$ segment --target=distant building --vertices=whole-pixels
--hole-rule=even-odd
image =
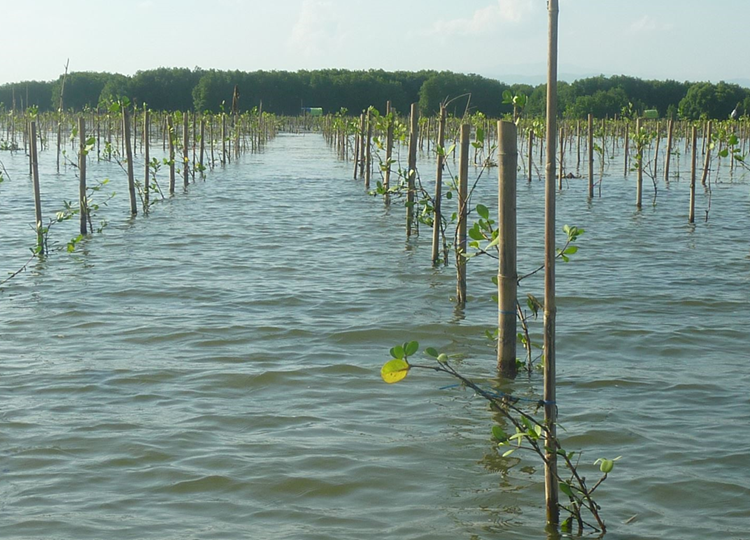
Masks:
[[[302,115],[317,116],[323,116],[323,109],[318,107],[302,107],[301,110],[300,114]]]

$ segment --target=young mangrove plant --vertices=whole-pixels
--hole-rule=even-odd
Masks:
[[[601,475],[593,485],[588,484],[581,462],[582,456],[581,451],[569,451],[562,446],[558,437],[551,436],[549,427],[535,417],[535,412],[546,405],[543,400],[527,400],[501,392],[487,385],[483,385],[462,375],[452,363],[450,357],[434,348],[426,348],[423,353],[432,360],[428,365],[409,361],[421,348],[416,340],[394,346],[390,351],[392,358],[381,367],[381,377],[386,383],[393,384],[404,380],[412,369],[419,369],[447,375],[458,381],[460,386],[471,390],[487,402],[490,409],[505,418],[512,428],[511,433],[498,424],[491,428],[491,437],[503,459],[516,452],[534,453],[543,463],[547,463],[547,451],[554,453],[563,461],[564,468],[555,473],[560,490],[569,500],[558,505],[568,515],[561,525],[562,532],[582,534],[586,529],[601,533],[607,532],[606,525],[600,513],[601,507],[594,498],[595,493],[612,471],[616,461],[621,458],[599,458],[592,463]],[[547,444],[552,444],[554,448],[548,448]],[[530,406],[524,408],[524,402]]]

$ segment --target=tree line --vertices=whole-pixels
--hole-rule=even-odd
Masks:
[[[512,105],[502,98],[505,91],[527,95],[526,115],[544,116],[546,104],[546,85],[508,84],[478,75],[429,70],[403,71],[325,69],[309,71],[227,71],[179,68],[159,68],[138,72],[131,76],[100,72],[74,72],[66,75],[64,85],[64,108],[74,110],[95,109],[124,96],[136,103],[146,103],[154,110],[231,111],[233,106],[240,112],[257,108],[280,115],[297,115],[303,107],[321,107],[327,114],[343,109],[356,113],[372,105],[384,108],[388,99],[397,111],[404,113],[417,101],[423,114],[436,114],[442,101],[449,100],[449,112],[459,116],[466,112],[480,112],[490,117],[501,117],[512,113]],[[558,83],[559,114],[567,118],[584,118],[590,113],[599,118],[627,114],[642,114],[644,110],[656,110],[661,117],[692,119],[709,118],[726,119],[739,103],[739,114],[750,114],[750,89],[727,83],[647,80],[622,75],[609,77],[599,76]],[[63,80],[62,75],[56,81],[28,81],[0,85],[0,109],[17,110],[32,106],[44,111],[58,110]]]

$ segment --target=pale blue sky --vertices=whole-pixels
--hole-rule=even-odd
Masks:
[[[354,69],[416,70],[426,68],[478,73],[508,80],[510,75],[543,75],[546,58],[546,0],[119,0],[0,0],[1,29],[0,84],[30,79],[49,80],[61,75],[67,57],[72,71],[108,71],[126,74],[161,66],[253,70],[290,70],[335,67]],[[714,80],[750,79],[747,52],[749,44],[750,0],[560,0],[560,73],[573,75],[624,74],[647,78],[687,80]]]

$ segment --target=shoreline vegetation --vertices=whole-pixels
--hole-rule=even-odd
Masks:
[[[180,68],[159,68],[137,72],[131,76],[102,72],[74,72],[65,74],[53,81],[25,81],[0,85],[0,110],[15,111],[35,106],[40,112],[58,110],[61,91],[64,85],[66,109],[76,111],[91,110],[127,95],[135,103],[148,103],[153,110],[219,112],[233,108],[240,112],[256,109],[280,115],[297,115],[303,107],[321,107],[325,113],[365,110],[374,103],[390,101],[394,109],[406,114],[411,103],[417,102],[422,115],[435,115],[446,97],[466,96],[453,102],[450,114],[461,116],[466,112],[480,112],[489,117],[497,118],[513,114],[513,104],[503,103],[503,92],[528,96],[525,114],[532,117],[543,117],[546,105],[546,85],[510,84],[478,75],[429,70],[403,71],[325,69],[309,71],[227,71]],[[705,119],[726,119],[736,109],[741,116],[750,113],[750,89],[735,84],[665,80],[647,80],[620,75],[610,77],[600,76],[558,83],[558,115],[563,118],[582,119],[591,114],[596,118],[615,118],[627,109],[642,114],[649,109],[660,117],[690,120]]]

